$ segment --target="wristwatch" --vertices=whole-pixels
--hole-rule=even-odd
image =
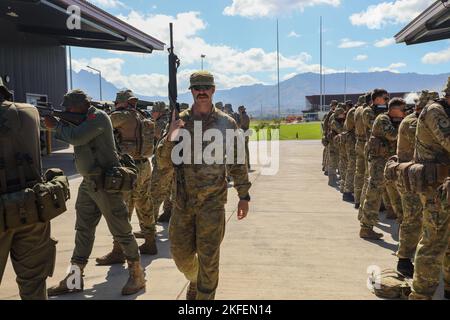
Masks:
[[[240,200],[246,201],[250,201],[251,199],[250,195],[248,194],[244,197],[240,197]]]

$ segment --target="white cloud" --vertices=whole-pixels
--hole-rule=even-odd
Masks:
[[[360,41],[356,41],[346,38],[342,39],[341,38],[340,45],[337,47],[341,48],[345,48],[343,49],[349,48],[353,48],[360,47],[366,45],[366,42]]]
[[[432,52],[428,53],[422,58],[422,62],[426,64],[438,64],[445,63],[450,61],[450,48],[444,50],[436,52]]]
[[[237,16],[237,15],[250,18],[259,17],[276,16],[281,14],[290,13],[297,11],[303,12],[305,8],[317,5],[326,5],[339,6],[342,0],[233,0],[232,4],[224,9],[223,14],[231,16]]]
[[[295,31],[291,31],[288,35],[289,38],[295,37],[296,38],[300,37],[301,35],[296,33]]]
[[[400,24],[409,22],[435,1],[436,0],[397,0],[395,1],[384,2],[375,5],[371,5],[364,11],[351,15],[350,20],[353,25],[361,26],[365,26],[371,29],[379,29],[389,24]]]
[[[374,44],[374,46],[380,48],[389,46],[395,44],[395,39],[393,38],[383,38],[385,39],[377,40]]]
[[[406,67],[406,64],[402,62],[398,62],[400,63],[394,63],[386,67],[373,67],[369,69],[369,72],[380,72],[387,71],[395,73],[399,73],[398,69],[401,68]]]
[[[96,5],[103,8],[108,9],[112,8],[125,7],[125,4],[118,0],[91,0],[89,1]]]
[[[288,74],[284,76],[283,76],[282,80],[284,81],[292,78],[298,74],[299,73],[290,73]]]
[[[359,54],[361,55],[357,55],[354,59],[356,61],[364,61],[368,59],[368,55],[367,55]]]

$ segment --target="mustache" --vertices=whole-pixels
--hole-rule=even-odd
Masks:
[[[201,94],[197,95],[197,98],[202,98],[203,97],[208,98],[210,97],[206,94]]]

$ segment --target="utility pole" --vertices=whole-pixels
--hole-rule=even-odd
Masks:
[[[324,108],[323,107],[323,67],[322,44],[322,16],[320,16],[320,109]]]
[[[207,56],[203,54],[201,56],[201,70],[204,70],[204,58]]]
[[[102,76],[101,71],[90,66],[86,66],[90,69],[99,73],[99,83],[100,97],[100,101],[103,101],[102,96]]]
[[[71,46],[69,46],[69,72],[70,86],[70,90],[73,90],[73,76],[72,61]]]
[[[281,119],[281,112],[280,93],[280,63],[279,44],[279,29],[278,18],[277,21],[277,78],[278,96],[278,119]]]

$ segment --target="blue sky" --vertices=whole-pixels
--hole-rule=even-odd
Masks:
[[[346,69],[355,72],[390,70],[394,72],[414,72],[432,74],[449,72],[450,66],[450,41],[442,41],[412,46],[392,43],[393,36],[434,0],[213,0],[90,0],[96,5],[132,24],[149,34],[167,43],[168,23],[174,21],[176,50],[182,61],[180,73],[180,88],[186,87],[189,74],[200,67],[200,54],[206,54],[205,68],[212,70],[216,75],[220,89],[257,83],[276,83],[276,19],[279,19],[281,63],[281,78],[286,79],[298,73],[318,71],[319,57],[319,18],[323,15],[324,37],[324,64],[327,72],[337,72]],[[73,48],[72,53],[74,69],[78,71],[87,64],[102,69],[106,79],[119,87],[129,87],[139,93],[147,95],[165,94],[167,84],[167,56],[165,52],[150,55],[132,54],[119,54],[111,51]]]

